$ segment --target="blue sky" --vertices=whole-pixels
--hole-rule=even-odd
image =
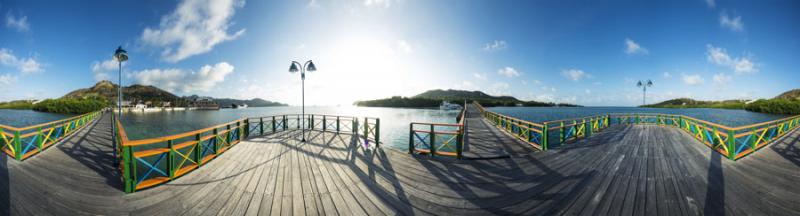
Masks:
[[[594,105],[636,105],[641,103],[641,90],[634,85],[637,80],[653,79],[655,85],[648,90],[648,102],[681,97],[710,100],[768,98],[798,86],[800,76],[795,70],[800,51],[800,2],[794,1],[505,1],[423,1],[419,0],[285,1],[198,0],[192,1],[32,1],[2,0],[0,4],[0,101],[59,97],[74,89],[87,87],[102,79],[117,80],[116,64],[110,57],[119,44],[129,51],[130,60],[123,65],[123,84],[137,83],[157,86],[181,95],[199,94],[217,97],[258,98],[300,104],[299,75],[287,73],[290,61],[314,60],[319,70],[307,76],[307,103],[314,105],[347,105],[356,100],[381,98],[396,95],[409,96],[434,88],[479,90],[498,95],[511,95],[521,99]]]

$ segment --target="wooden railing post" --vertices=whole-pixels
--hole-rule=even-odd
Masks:
[[[132,177],[134,172],[135,172],[132,159],[132,151],[131,146],[124,146],[124,142],[119,142],[123,149],[122,153],[123,175],[124,185],[126,193],[130,193],[134,192],[135,188],[135,183]]]
[[[286,115],[284,115],[282,116],[283,120],[282,118],[283,125],[283,129],[284,131],[288,129],[288,124],[287,126],[288,121],[286,117]]]
[[[376,118],[375,131],[375,138],[374,136],[376,147],[380,147],[380,118]]]
[[[323,119],[322,124],[323,125],[322,130],[325,131],[327,130],[327,122],[326,117],[327,116],[323,115]]]
[[[565,134],[564,125],[565,125],[563,121],[561,122],[560,123],[560,127],[559,129],[560,133],[559,140],[559,144],[563,144],[565,140]]]
[[[546,121],[544,124],[543,122],[542,133],[542,147],[543,151],[547,151],[548,149],[548,125]]]
[[[44,138],[44,134],[42,132],[42,127],[38,127],[38,131],[37,140],[36,139],[37,146],[40,152],[43,151],[43,145],[45,141]]]
[[[414,138],[414,134],[415,134],[413,125],[415,124],[411,123],[409,125],[409,154],[413,154],[414,150],[415,152]],[[366,140],[366,137],[365,138]]]
[[[432,158],[436,153],[435,136],[435,127],[432,123],[430,126],[430,137],[429,135],[430,140],[429,147]]]
[[[14,131],[14,137],[13,146],[15,149],[15,154],[16,154],[15,158],[17,161],[21,161],[23,156],[22,152],[21,139],[20,131]]]
[[[239,140],[243,140],[249,137],[249,133],[250,129],[249,125],[249,121],[248,119],[244,119],[244,131],[243,131],[240,133],[244,135],[242,136],[241,137],[240,135]],[[241,121],[237,121],[237,129],[238,127],[241,132],[241,124],[240,126]]]
[[[729,155],[728,156],[730,160],[736,160],[736,143],[735,132],[732,130],[728,129],[728,140],[727,146],[728,144],[728,151]]]
[[[260,119],[259,126],[260,135],[263,135],[264,133],[264,128],[263,117],[261,117],[260,116],[259,121]]]
[[[167,164],[166,168],[167,168],[169,180],[174,178],[175,171],[174,164],[174,157],[173,140],[168,140],[167,142],[167,146],[169,150],[167,153]],[[156,163],[155,166],[159,166]]]
[[[465,130],[463,124],[459,129],[457,136],[456,151],[456,155],[457,159],[462,159],[463,144],[464,138],[464,134]]]
[[[218,146],[219,146],[218,144],[220,140],[219,141],[218,130],[217,128],[214,128],[213,131],[214,138],[212,139],[215,139],[213,147],[214,149],[214,153],[215,155],[218,154],[219,150]]]
[[[272,118],[271,124],[272,126],[272,133],[275,133],[276,131],[276,120],[275,116],[270,117]]]
[[[197,165],[199,168],[202,164],[202,148],[201,137],[201,133],[197,133],[195,136],[195,142],[196,142],[194,150],[194,158]]]
[[[339,133],[340,131],[340,117],[338,116],[336,116],[336,132]]]

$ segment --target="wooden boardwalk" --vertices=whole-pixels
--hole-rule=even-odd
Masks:
[[[412,155],[387,148],[363,150],[355,137],[349,135],[317,132],[309,132],[310,142],[299,143],[299,131],[289,131],[262,137],[254,137],[237,145],[209,164],[168,184],[130,194],[122,193],[119,177],[111,166],[109,117],[105,116],[87,128],[41,154],[24,162],[11,161],[4,155],[0,167],[0,215],[301,215],[408,215],[427,214],[450,215],[506,215],[513,214],[536,215],[585,214],[604,215],[800,215],[800,140],[800,132],[794,132],[780,141],[736,162],[723,158],[686,134],[675,129],[652,126],[619,126],[610,128],[589,138],[544,152],[521,153],[513,149],[527,149],[504,142],[500,147],[511,153],[508,158],[477,160],[459,160]],[[476,121],[472,126],[476,131],[502,137],[503,133],[477,124],[489,124],[484,121]]]

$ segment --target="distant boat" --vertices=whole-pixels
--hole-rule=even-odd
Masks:
[[[441,109],[439,110],[461,110],[462,108],[463,107],[457,104],[450,103],[446,101],[443,101],[439,108]]]
[[[242,105],[236,104],[232,104],[232,108],[237,109],[241,109],[248,108],[248,105],[246,104],[240,104]]]

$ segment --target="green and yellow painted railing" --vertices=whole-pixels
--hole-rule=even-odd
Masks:
[[[41,152],[87,125],[101,115],[101,111],[97,111],[60,120],[36,125],[19,128],[5,125],[0,125],[0,143],[2,143],[2,151],[19,161],[29,158]]]
[[[429,123],[424,123],[410,122],[409,151],[410,154],[422,154],[434,156],[449,156],[461,159],[463,151],[464,132],[463,124],[451,124]]]
[[[283,131],[301,129],[302,118],[308,124],[306,129],[329,132],[357,134],[364,130],[365,148],[370,142],[379,143],[380,127],[380,120],[376,118],[364,118],[364,122],[360,123],[358,118],[353,117],[322,115],[294,115],[280,115],[264,117],[238,119],[234,121],[202,129],[163,137],[135,140],[129,140],[126,133],[120,121],[115,120],[118,146],[121,159],[120,168],[125,188],[125,193],[129,193],[163,184],[182,176],[205,165],[249,136],[270,134]]]
[[[448,156],[462,159],[466,133],[466,109],[464,108],[457,118],[458,124],[429,123],[411,122],[409,128],[409,154],[420,154],[434,156]]]
[[[731,127],[681,115],[659,114],[654,113],[640,114],[610,114],[563,120],[549,121],[539,124],[521,120],[486,110],[477,103],[475,103],[486,119],[501,129],[517,138],[529,143],[535,148],[542,150],[547,150],[551,144],[560,144],[587,137],[614,124],[620,125],[633,124],[655,125],[678,128],[687,133],[710,148],[732,160],[736,160],[750,154],[792,131],[800,126],[800,115],[757,124],[735,127]]]

